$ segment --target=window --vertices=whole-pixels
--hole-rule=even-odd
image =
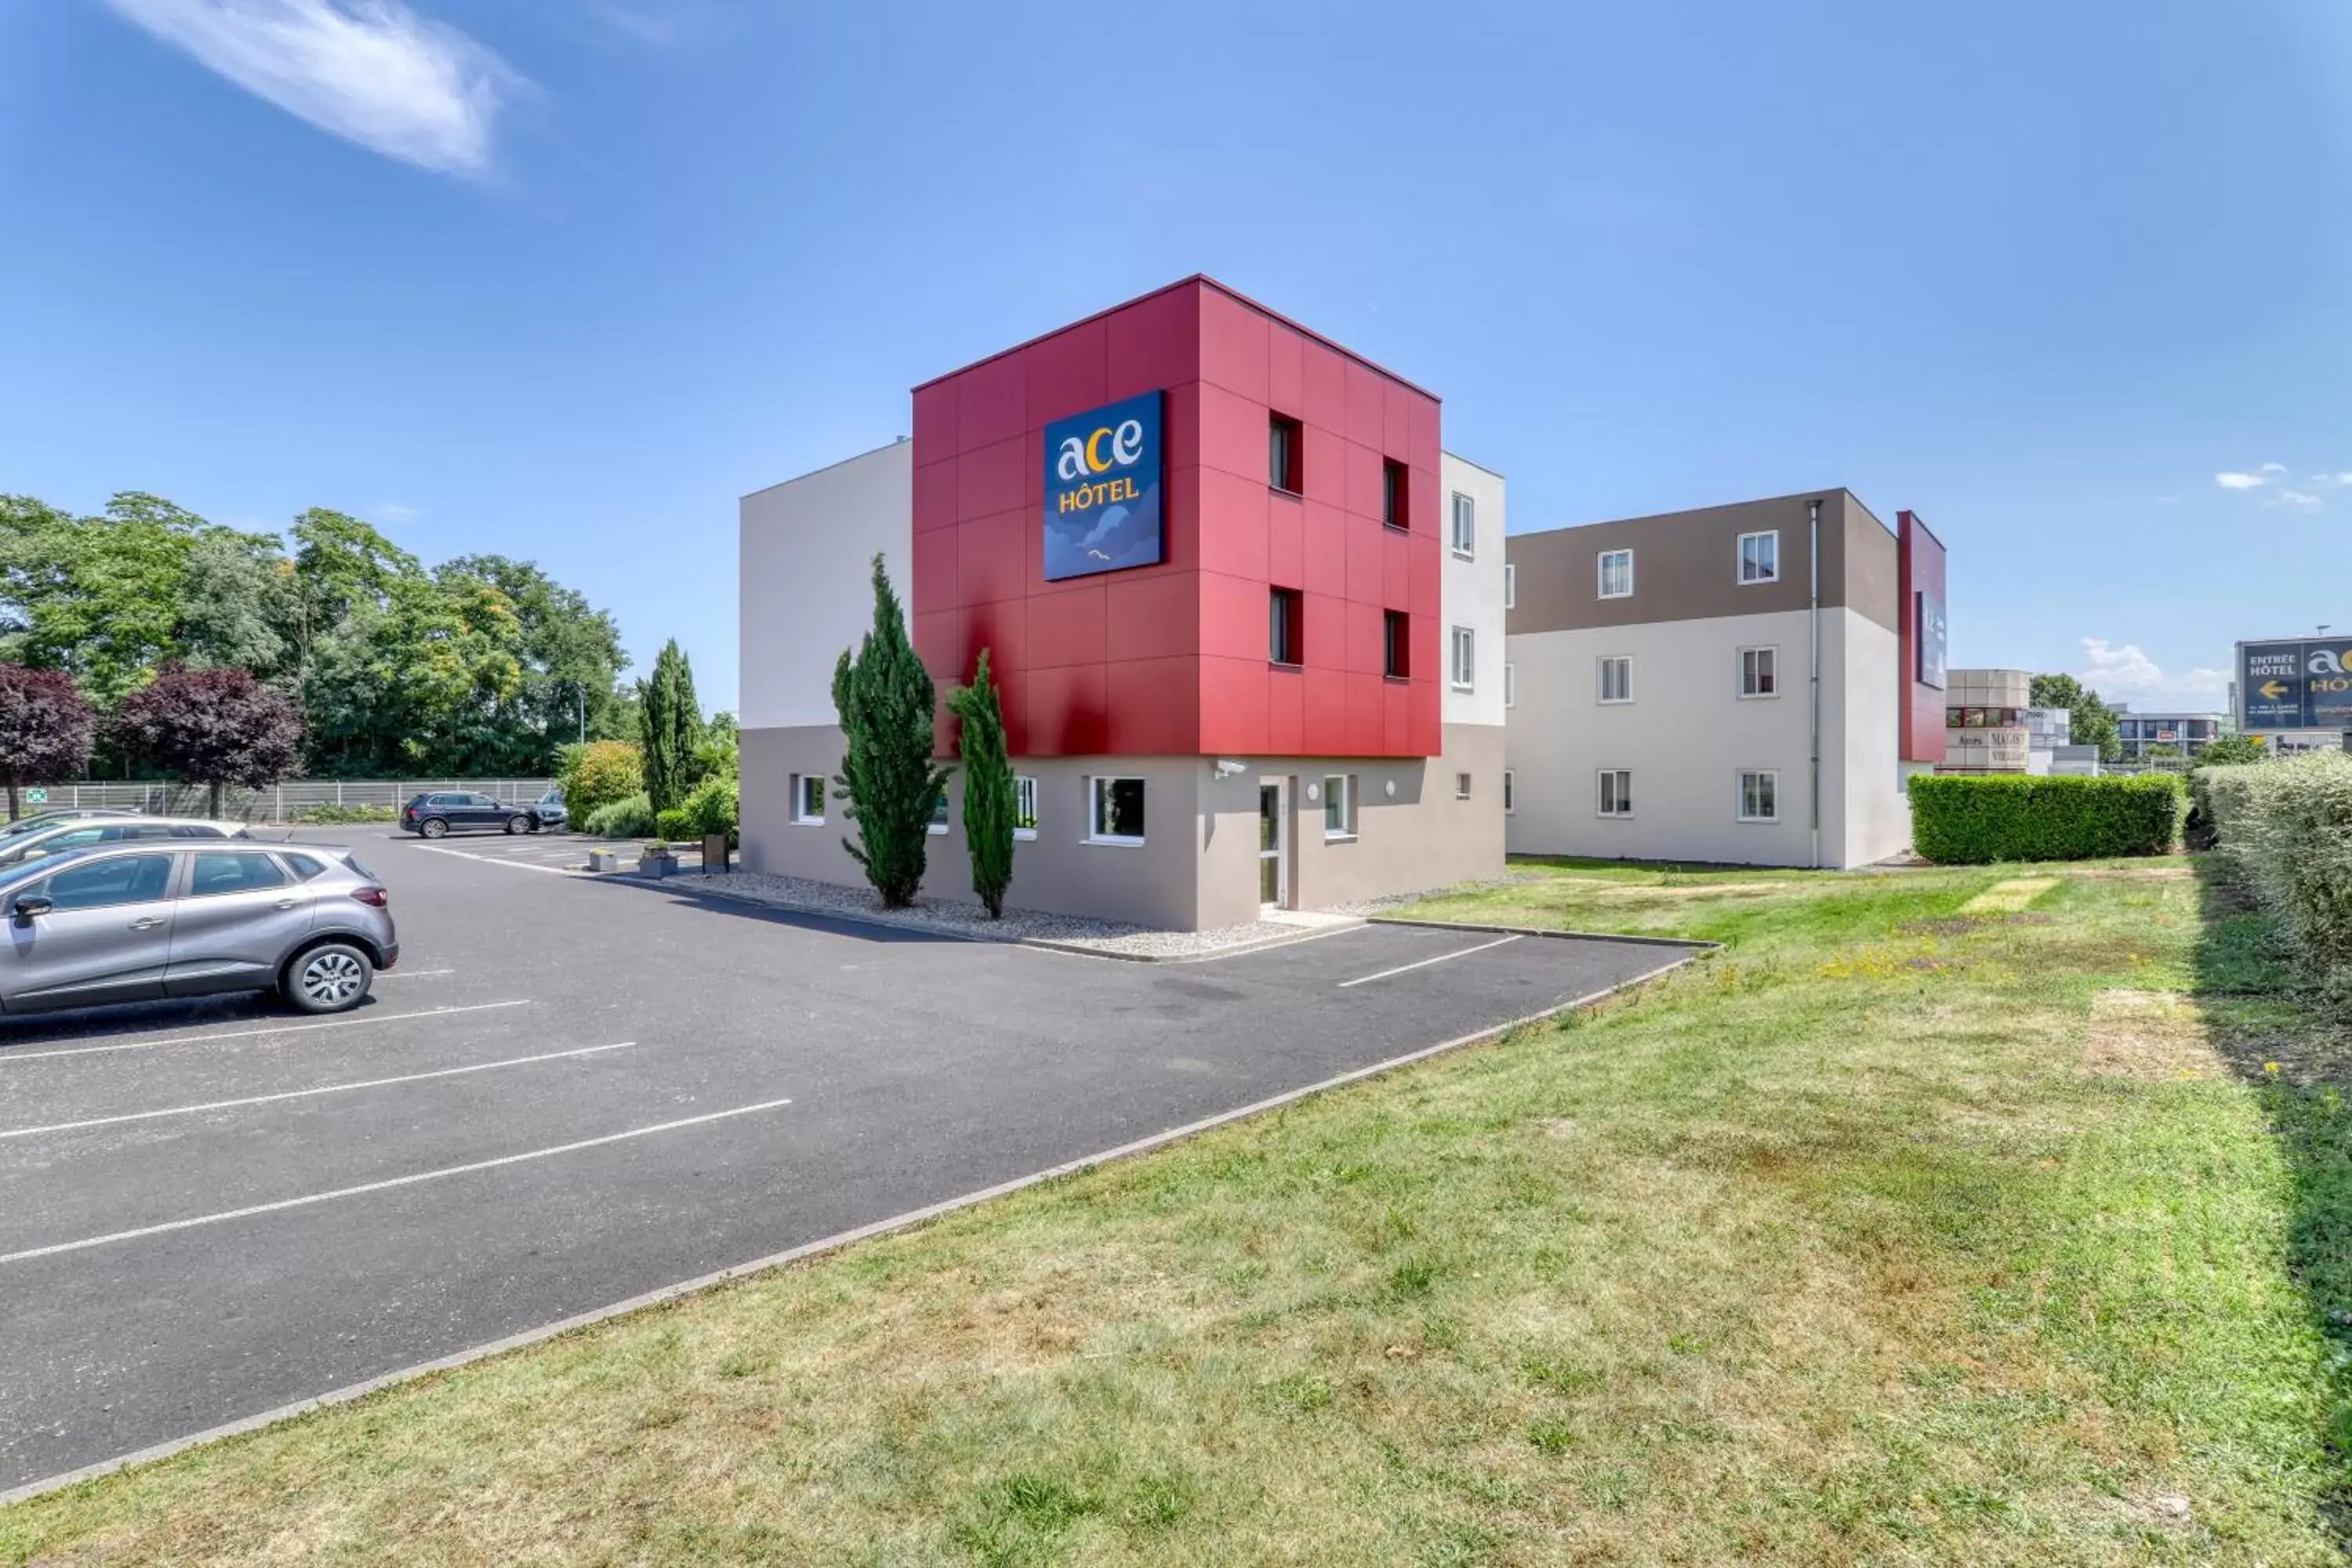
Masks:
[[[1303,431],[1298,421],[1279,414],[1270,416],[1269,437],[1269,485],[1276,489],[1293,494],[1301,493],[1301,452]]]
[[[1303,594],[1297,590],[1276,587],[1270,590],[1269,629],[1269,658],[1276,664],[1296,666],[1303,664]]]
[[[940,835],[948,833],[950,823],[950,805],[947,790],[943,787],[934,801],[927,829],[929,834]]]
[[[1347,775],[1327,775],[1323,781],[1324,828],[1327,840],[1352,837],[1356,831],[1352,779]]]
[[[1037,778],[1030,775],[1017,775],[1014,781],[1015,800],[1014,832],[1016,838],[1034,838],[1038,823],[1037,796]]]
[[[1769,823],[1778,821],[1777,773],[1769,771],[1742,770],[1738,775],[1738,821]]]
[[[1739,650],[1739,698],[1746,699],[1772,697],[1777,695],[1777,647],[1745,647]]]
[[[1630,702],[1632,699],[1631,689],[1631,658],[1627,656],[1608,656],[1598,658],[1599,702],[1611,704]]]
[[[1504,706],[1508,709],[1516,706],[1515,662],[1507,660],[1503,668],[1503,689]]]
[[[307,855],[281,853],[280,859],[297,881],[308,881],[322,874],[327,869],[321,862]]]
[[[1465,691],[1474,689],[1475,671],[1475,634],[1471,628],[1456,626],[1452,629],[1452,659],[1451,680],[1454,689]]]
[[[122,855],[60,869],[44,883],[19,895],[47,896],[58,912],[162,900],[170,882],[173,857],[159,853]]]
[[[1136,777],[1097,777],[1091,780],[1089,837],[1095,842],[1139,845],[1145,841],[1145,780]]]
[[[1597,815],[1603,817],[1630,817],[1633,814],[1631,800],[1631,772],[1623,769],[1604,769],[1598,772]]]
[[[1516,569],[1515,564],[1506,563],[1504,575],[1504,588],[1505,606],[1507,610],[1516,608]]]
[[[1386,611],[1383,615],[1384,644],[1384,674],[1391,679],[1404,679],[1410,677],[1410,636],[1409,616],[1402,612]]]
[[[167,828],[149,826],[135,831],[127,829],[121,836],[126,837],[168,837],[182,838],[222,839],[232,836],[218,827],[204,824],[175,825]]]
[[[822,825],[824,820],[824,777],[820,774],[797,773],[792,775],[793,822],[804,825]]]
[[[1633,552],[1630,550],[1602,552],[1599,557],[1599,596],[1604,598],[1631,596],[1633,591]]]
[[[1464,559],[1475,559],[1475,502],[1472,497],[1456,491],[1452,497],[1451,510],[1451,544],[1454,554]]]
[[[1515,772],[1507,768],[1502,774],[1502,787],[1503,809],[1506,815],[1515,814]]]
[[[1777,543],[1777,531],[1741,534],[1738,540],[1738,583],[1744,585],[1779,581]]]
[[[286,876],[268,855],[259,853],[215,851],[195,854],[188,897],[197,898],[279,888],[286,884]]]
[[[1455,798],[1460,801],[1466,801],[1472,798],[1473,775],[1466,772],[1460,772],[1455,774]]]
[[[1409,472],[1405,465],[1391,459],[1383,459],[1382,516],[1384,524],[1390,528],[1404,530],[1409,528]]]

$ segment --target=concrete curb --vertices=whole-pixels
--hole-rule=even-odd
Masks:
[[[1631,934],[1590,932],[1504,924],[1433,921],[1377,915],[1367,917],[1367,923],[1472,932],[1488,932],[1549,939],[1572,940],[1675,948],[1702,952],[1718,951],[1723,944],[1708,941]]]
[[[704,1292],[719,1285],[838,1251],[856,1243],[901,1231],[1055,1179],[1145,1154],[1203,1133],[1416,1064],[1601,1002],[1692,962],[1686,955],[1572,1000],[1115,1147],[653,1291],[131,1453],[0,1491],[1,1508],[129,1468],[161,1460],[200,1445],[256,1431],[322,1408],[352,1402],[383,1390]]]

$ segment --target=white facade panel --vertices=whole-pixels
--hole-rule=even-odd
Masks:
[[[1506,484],[1503,477],[1448,452],[1441,457],[1439,530],[1442,557],[1441,602],[1444,627],[1438,641],[1451,671],[1454,627],[1466,627],[1473,633],[1475,666],[1472,690],[1459,690],[1449,678],[1443,695],[1443,721],[1446,724],[1505,724],[1505,566]],[[1455,552],[1454,499],[1458,494],[1470,500],[1473,528],[1468,558]]]
[[[837,719],[831,698],[831,674],[842,650],[855,647],[872,622],[871,561],[878,551],[903,605],[911,599],[912,442],[902,441],[746,496],[740,503],[740,723],[745,730],[832,725]]]

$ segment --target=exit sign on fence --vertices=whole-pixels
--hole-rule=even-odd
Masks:
[[[44,787],[31,787],[25,792],[25,800],[30,805],[43,805],[48,801],[48,793]]]

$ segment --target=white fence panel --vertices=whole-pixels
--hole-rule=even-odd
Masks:
[[[293,780],[263,790],[224,789],[222,798],[223,816],[250,822],[298,821],[306,808],[331,805],[394,809],[419,793],[460,792],[486,794],[510,805],[534,802],[553,784],[550,779],[510,779],[348,780]],[[24,812],[63,807],[108,807],[170,816],[202,816],[208,810],[208,792],[202,786],[163,782],[89,781],[40,786],[46,801],[23,800]]]

